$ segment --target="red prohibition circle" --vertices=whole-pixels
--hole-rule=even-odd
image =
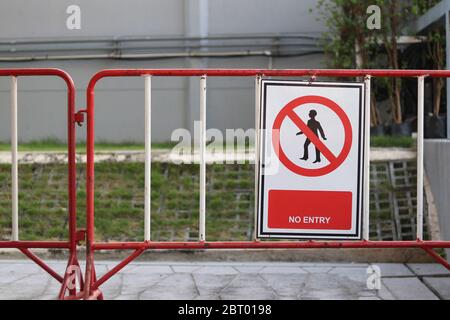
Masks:
[[[274,122],[272,136],[272,141],[275,152],[280,160],[286,168],[295,173],[302,176],[313,177],[322,176],[330,173],[339,167],[347,157],[351,149],[352,141],[352,130],[350,121],[342,108],[333,101],[327,98],[319,96],[304,96],[295,99],[288,103],[278,114]],[[303,168],[292,162],[286,155],[281,147],[280,138],[280,129],[284,120],[296,108],[307,104],[319,104],[327,107],[337,114],[343,125],[345,135],[343,147],[338,156],[325,167],[314,169]]]

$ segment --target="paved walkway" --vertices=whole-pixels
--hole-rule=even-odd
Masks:
[[[106,299],[377,299],[450,299],[450,272],[436,264],[377,264],[381,271],[381,289],[371,291],[367,286],[367,272],[368,264],[293,263],[233,262],[189,263],[185,262],[167,263],[135,262],[105,284],[102,288]],[[0,260],[0,299],[53,299],[58,291],[58,283],[32,263],[25,260]],[[114,266],[114,262],[99,261],[97,265],[98,273],[102,274]],[[64,268],[64,262],[52,261],[51,266],[61,273]]]

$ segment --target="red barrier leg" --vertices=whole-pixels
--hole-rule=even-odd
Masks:
[[[83,298],[84,300],[88,300],[91,293],[92,284],[94,280],[93,279],[95,276],[95,274],[93,262],[93,254],[88,245],[87,248],[87,253],[86,257],[87,257],[86,261],[85,282],[85,289],[83,293]]]
[[[103,300],[103,295],[98,287],[94,287],[95,283],[97,282],[97,278],[96,273],[94,262],[94,254],[88,244],[87,249],[87,255],[85,276],[85,280],[84,289],[82,293],[79,298],[86,300]]]
[[[19,250],[48,273],[59,282],[61,283],[63,282],[63,278],[55,271],[43,261],[38,257],[32,253],[29,249],[24,248],[20,248]]]
[[[435,261],[443,266],[450,271],[450,263],[438,254],[437,254],[433,248],[428,248],[424,247],[423,250],[429,254]]]
[[[83,291],[84,285],[83,280],[83,276],[76,254],[76,252],[72,252],[69,259],[64,276],[64,277],[61,276],[54,270],[38,257],[34,254],[27,248],[19,248],[19,250],[49,274],[56,280],[61,283],[61,288],[57,298],[61,300],[70,297],[76,297],[79,292]],[[77,279],[79,286],[79,290],[77,290]],[[66,298],[66,293],[69,295]]]
[[[81,290],[83,286],[82,274],[77,259],[77,242],[84,239],[82,230],[77,230],[76,207],[76,139],[75,124],[80,121],[75,116],[75,86],[73,81],[69,74],[62,70],[51,68],[23,68],[21,69],[0,69],[0,77],[22,77],[45,76],[52,76],[61,78],[66,83],[67,89],[67,114],[68,164],[68,185],[69,241],[20,241],[16,239],[13,241],[0,241],[0,248],[15,248],[19,250],[53,277],[62,284],[59,296],[61,300],[68,291],[70,297],[76,295],[77,288],[71,286],[73,274],[78,275]],[[53,249],[68,249],[70,257],[66,271],[64,276],[60,276],[54,270],[38,257],[29,250],[34,248]],[[13,90],[17,95],[17,86]]]
[[[94,255],[90,255],[91,259],[89,265],[87,262],[86,275],[86,280],[85,289],[82,297],[86,300],[103,300],[103,294],[99,288],[102,284],[108,280],[114,275],[116,274],[127,265],[141,255],[146,249],[142,248],[136,250],[129,256],[112,269],[105,274],[98,280],[96,274],[93,256]]]
[[[92,264],[93,283],[92,288],[93,286],[91,293],[92,291],[92,295],[89,298],[89,300],[103,300],[103,294],[100,289],[97,288],[99,287],[95,287],[95,283],[97,282],[97,277],[95,268],[95,264]]]
[[[83,292],[84,286],[82,271],[75,253],[73,253],[69,259],[60,291],[58,297],[61,300],[66,299],[70,297],[76,297],[79,292]],[[79,289],[77,293],[77,281],[78,279]],[[67,297],[66,294],[68,291],[69,295]]]
[[[126,266],[142,254],[145,250],[143,247],[142,249],[138,249],[136,250],[129,256],[121,262],[111,270],[101,277],[98,281],[94,282],[93,287],[96,289],[101,285],[108,280]]]

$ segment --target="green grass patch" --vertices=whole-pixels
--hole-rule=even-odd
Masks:
[[[26,143],[19,143],[19,151],[28,152],[26,151],[45,152],[66,152],[68,148],[66,144],[54,139],[48,139]],[[395,147],[410,148],[415,146],[415,139],[410,137],[394,136],[375,136],[371,138],[371,147]],[[127,150],[136,151],[144,151],[144,144],[130,142],[118,143],[108,143],[99,141],[95,145],[95,150],[98,152],[113,151],[123,151]],[[177,143],[166,142],[168,143],[156,143],[152,144],[152,149],[172,149]],[[77,153],[85,153],[86,149],[86,143],[82,142],[77,144]],[[0,151],[10,151],[11,147],[9,143],[4,142],[0,142]],[[235,146],[235,150],[240,151],[253,148],[252,145],[241,145]]]
[[[45,139],[43,140],[35,141],[24,143],[18,143],[19,151],[25,151],[47,152],[51,151],[58,152],[63,152],[67,151],[67,144],[55,139]],[[105,151],[123,151],[127,150],[136,151],[144,151],[144,144],[142,143],[129,142],[117,143],[111,143],[99,141],[95,143],[95,150],[100,152]],[[227,151],[225,143],[222,150],[231,152],[234,150],[238,151],[251,150],[255,147],[247,143],[248,144],[235,144],[234,148],[230,147]],[[162,143],[152,143],[152,149],[171,149],[176,146],[179,142],[164,142]],[[11,149],[10,143],[6,142],[0,142],[0,151],[10,151]],[[86,142],[81,142],[77,144],[77,153],[83,153],[86,151]],[[191,145],[194,151],[198,151],[198,146]],[[215,150],[220,152],[220,149]]]
[[[100,241],[122,240],[131,241],[143,241],[144,199],[144,163],[98,163],[95,167],[95,213],[96,239]],[[68,230],[67,167],[63,164],[19,165],[19,207],[20,239],[25,240],[57,240],[66,239]],[[152,163],[151,199],[152,215],[152,239],[160,241],[175,241],[196,240],[198,235],[199,193],[199,165],[178,165],[166,163]],[[254,165],[223,165],[215,164],[207,166],[207,240],[251,240],[254,218]],[[415,184],[396,190],[386,175],[389,165],[385,163],[371,164],[372,173],[371,200],[377,199],[385,201],[378,206],[371,205],[373,216],[371,227],[387,225],[392,222],[392,210],[390,198],[415,191]],[[0,169],[0,240],[9,240],[11,231],[11,194],[10,165],[1,164]],[[80,227],[84,225],[86,214],[84,166],[78,166],[77,197],[78,221]],[[415,181],[412,176],[410,181]]]
[[[67,152],[67,144],[61,142],[57,140],[51,139],[42,140],[26,143],[19,143],[19,151],[29,152],[33,151],[38,152]],[[144,144],[130,142],[130,143],[125,142],[123,143],[114,143],[96,142],[95,147],[96,151],[122,151],[126,150],[137,151],[144,151]],[[172,143],[154,143],[151,148],[158,149],[170,149],[176,144]],[[77,153],[85,153],[86,149],[86,142],[82,142],[77,144]],[[10,143],[0,142],[0,151],[10,151],[11,149]]]
[[[384,148],[392,147],[407,148],[411,148],[415,146],[415,141],[416,140],[411,137],[399,136],[375,136],[371,137],[371,146],[374,147],[386,147]]]
[[[95,165],[96,173],[95,186],[96,238],[102,241],[117,240],[143,241],[144,175],[144,163],[99,163]],[[67,167],[61,163],[49,165],[19,165],[20,192],[19,197],[20,234],[22,240],[65,239],[67,235],[67,210],[68,204],[66,190],[67,186]],[[163,163],[152,163],[152,237],[156,240],[195,240],[198,234],[199,188],[198,175],[199,165],[178,165]],[[248,167],[249,172],[240,170],[238,165],[227,165],[225,172],[216,169],[218,165],[208,166],[208,187],[207,210],[214,210],[214,219],[209,220],[207,229],[209,240],[243,240],[248,239],[247,227],[253,223],[253,192],[253,167]],[[10,165],[0,165],[0,235],[0,239],[9,240],[11,222]],[[78,166],[78,219],[80,227],[85,223],[85,177],[84,166]],[[237,179],[233,184],[216,183],[217,180],[231,181]],[[240,230],[240,224],[246,224],[246,228]]]

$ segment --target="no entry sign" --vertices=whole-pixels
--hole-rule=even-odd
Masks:
[[[361,239],[363,185],[364,143],[364,100],[364,83],[314,83],[291,81],[262,80],[261,97],[260,142],[261,140],[259,172],[258,219],[258,237],[322,239]]]

